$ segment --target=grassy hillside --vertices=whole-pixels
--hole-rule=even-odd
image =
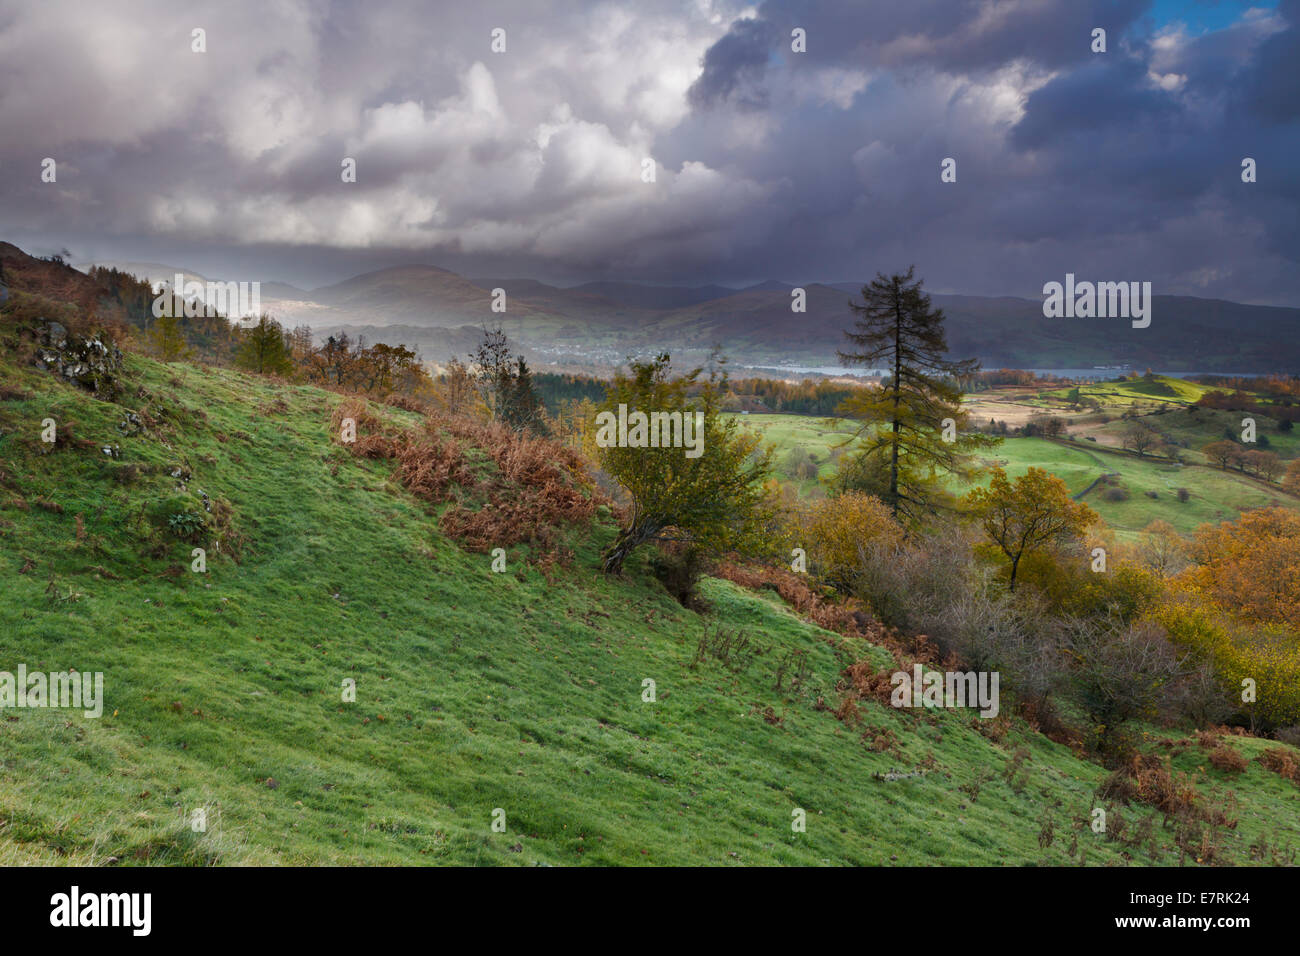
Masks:
[[[1127,407],[1157,404],[1182,405],[1192,405],[1212,388],[1185,380],[1166,376],[1153,376],[1151,380],[1143,378],[1100,382],[1079,387],[1079,395],[1094,398],[1104,406]],[[1048,393],[1049,396],[1064,398],[1070,389],[1060,389]]]
[[[1300,510],[1300,499],[1245,475],[1194,463],[1204,456],[1189,453],[1189,464],[1182,465],[1163,460],[1141,459],[1095,441],[1057,441],[1032,437],[1007,439],[980,457],[983,465],[1002,467],[1012,478],[1024,474],[1029,467],[1042,468],[1062,478],[1072,494],[1088,493],[1082,498],[1121,536],[1133,535],[1158,518],[1167,521],[1184,534],[1204,523],[1234,520],[1243,510],[1276,505]],[[813,455],[819,470],[817,479],[793,480],[781,474],[803,497],[816,493],[820,480],[835,473],[834,449],[852,435],[848,423],[803,416],[750,414],[740,419],[775,447],[778,468],[791,449],[799,445]],[[1148,418],[1156,426],[1209,441],[1227,413],[1201,412],[1199,430],[1195,432],[1185,419],[1196,418],[1181,410]],[[1089,488],[1103,474],[1117,474],[1117,483],[1129,493],[1126,501],[1108,501],[1101,486]],[[1275,450],[1288,449],[1294,438],[1273,439]],[[1191,496],[1185,503],[1177,497],[1178,488],[1186,488]],[[971,486],[954,484],[954,491],[965,491]]]
[[[1209,462],[1201,450],[1209,442],[1232,436],[1239,440],[1247,412],[1199,408],[1195,411],[1180,408],[1144,416],[1142,421],[1158,431],[1168,440],[1179,445],[1182,454],[1189,462]],[[1258,412],[1248,414],[1256,420],[1257,448],[1274,452],[1282,459],[1300,457],[1300,437],[1295,430],[1287,434],[1278,430],[1276,421]],[[1085,431],[1100,443],[1118,447],[1122,444],[1126,421],[1117,419],[1106,423],[1087,427]]]
[[[838,449],[853,436],[853,427],[844,420],[782,414],[755,414],[736,415],[744,426],[758,434],[764,442],[773,445],[776,450],[775,463],[781,480],[790,482],[803,497],[811,494],[818,488],[820,479],[833,475],[836,469],[836,457],[844,452]],[[797,446],[807,450],[819,472],[815,478],[799,480],[786,473],[784,457]]]
[[[806,625],[775,597],[707,580],[708,615],[683,611],[646,572],[644,555],[620,581],[595,572],[596,552],[614,533],[608,519],[573,537],[574,563],[543,573],[512,548],[506,574],[439,534],[436,515],[392,482],[389,463],[355,458],[329,440],[334,394],[227,371],[163,365],[129,355],[129,385],[120,404],[101,402],[47,374],[5,363],[0,418],[0,620],[5,668],[104,671],[106,706],[101,720],[58,711],[8,710],[0,721],[0,863],[299,863],[944,864],[1178,862],[1170,834],[1156,824],[1150,846],[1132,847],[1082,829],[1105,771],[1014,721],[978,722],[967,712],[911,713],[863,701],[858,725],[835,719],[841,669],[857,658],[886,662],[883,650]],[[1203,749],[1170,739],[1175,768],[1196,775],[1207,801],[1228,806],[1235,790],[1240,826],[1221,833],[1223,855],[1248,862],[1251,844],[1298,845],[1300,789],[1256,764],[1232,779],[1207,765]],[[206,575],[190,571],[190,545],[157,528],[159,512],[203,493],[222,517],[222,545],[211,544]],[[718,631],[745,634],[760,653],[692,661]],[[797,651],[807,662],[801,682],[776,689],[777,664]],[[52,416],[74,439],[47,452],[38,430]],[[180,814],[206,807],[208,831],[190,832]],[[129,438],[117,429],[130,411],[152,426]],[[1250,758],[1270,743],[1243,739],[1232,743]],[[791,832],[793,809],[808,811],[807,833]],[[356,679],[357,702],[341,702],[343,679]],[[658,702],[642,702],[643,680],[656,681]],[[506,832],[490,830],[495,807],[506,811]],[[1123,809],[1132,823],[1153,811]]]
[[[1043,468],[1062,478],[1073,495],[1088,492],[1081,498],[1100,515],[1107,525],[1121,532],[1138,532],[1156,519],[1166,520],[1182,533],[1190,533],[1203,523],[1235,520],[1243,510],[1277,505],[1300,510],[1300,500],[1241,474],[1210,467],[1139,458],[1085,442],[1066,442],[1037,438],[1007,438],[984,457],[988,464],[1000,466],[1012,477],[1025,473],[1029,467]],[[1116,502],[1106,499],[1102,485],[1090,487],[1101,474],[1118,475],[1117,484],[1128,492],[1128,499]],[[1178,500],[1177,489],[1186,488],[1191,496],[1186,502]]]

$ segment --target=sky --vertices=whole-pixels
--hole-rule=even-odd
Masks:
[[[1097,281],[1152,281],[1154,292],[1300,306],[1300,0],[886,0],[471,2],[238,0],[190,4],[167,0],[0,0],[0,237],[39,255],[68,249],[75,260],[160,261],[226,279],[286,281],[309,288],[385,266],[426,262],[473,277],[529,277],[564,285],[605,278],[668,284],[859,281],[915,265],[930,291],[1033,296],[1068,272]],[[1256,182],[1242,182],[1242,159],[1256,160]],[[941,181],[943,160],[955,159],[955,182]],[[356,160],[356,182],[343,182],[344,159]],[[1092,51],[1096,28],[1106,30],[1106,52]],[[42,181],[44,159],[54,159],[55,182]]]

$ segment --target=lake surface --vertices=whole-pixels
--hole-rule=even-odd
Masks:
[[[887,374],[887,370],[879,369],[848,368],[839,366],[740,366],[743,370],[758,372],[775,372],[784,374],[871,377],[879,377]],[[1127,377],[1135,369],[1057,368],[1031,368],[1026,370],[1041,375],[1051,375],[1065,378],[1112,379]],[[1231,377],[1260,377],[1263,373],[1209,372],[1189,371],[1169,371],[1154,369],[1156,374],[1183,378],[1191,376],[1213,375]],[[989,367],[986,371],[997,370]],[[1145,373],[1145,367],[1139,371]]]

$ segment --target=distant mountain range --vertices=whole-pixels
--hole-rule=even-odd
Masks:
[[[435,362],[466,353],[484,326],[500,326],[537,361],[605,365],[663,350],[686,362],[698,360],[716,343],[738,365],[836,366],[836,354],[853,319],[847,303],[860,292],[861,283],[806,284],[806,312],[792,313],[791,284],[771,280],[741,289],[720,286],[674,287],[602,280],[564,289],[528,278],[468,278],[435,266],[400,266],[370,272],[310,291],[274,281],[261,284],[263,308],[287,326],[310,325],[320,336],[343,329],[372,341],[403,342]],[[949,346],[954,357],[978,357],[986,367],[1069,368],[1122,365],[1166,371],[1300,372],[1300,309],[1258,306],[1184,296],[1154,295],[1151,327],[1135,330],[1125,319],[1045,318],[1040,299],[934,294],[931,300],[946,313]],[[183,271],[189,278],[206,279],[192,270],[157,263],[101,262],[156,282]],[[506,312],[492,311],[493,289],[505,289]]]

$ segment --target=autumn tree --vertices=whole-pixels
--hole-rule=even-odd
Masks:
[[[1153,521],[1143,530],[1137,549],[1138,558],[1144,565],[1163,577],[1177,573],[1187,566],[1189,549],[1187,542],[1169,522],[1158,519]]]
[[[313,333],[309,326],[298,325],[287,336],[291,356],[295,364],[301,366],[307,365],[314,348]]]
[[[181,328],[176,317],[169,315],[164,315],[157,318],[147,335],[147,343],[151,350],[166,364],[185,357],[192,351]]]
[[[1024,555],[1047,547],[1063,545],[1081,538],[1087,527],[1098,518],[1088,506],[1073,500],[1062,480],[1042,469],[1030,467],[1026,474],[1012,482],[1001,468],[995,468],[989,486],[972,489],[965,502],[979,518],[986,534],[1002,551],[1010,562],[1009,588],[1014,591],[1018,567]]]
[[[1122,434],[1122,446],[1135,452],[1141,458],[1159,446],[1163,440],[1159,433],[1140,421],[1135,420],[1128,423],[1125,427]]]
[[[895,515],[914,519],[933,506],[939,491],[938,471],[969,476],[972,450],[995,444],[995,439],[969,429],[958,380],[971,378],[979,367],[976,360],[951,361],[945,358],[948,350],[942,310],[934,308],[911,267],[904,275],[879,275],[862,290],[862,303],[848,303],[856,318],[854,326],[844,334],[857,350],[839,353],[842,364],[889,369],[890,378],[882,388],[860,390],[842,404],[839,413],[862,423],[851,442],[861,449],[849,464],[846,475],[860,474],[867,481],[857,489],[877,493]]]
[[[439,375],[435,385],[435,403],[446,413],[452,416],[457,416],[473,412],[477,408],[482,408],[478,401],[474,378],[469,368],[458,358],[453,356],[447,363],[443,372]]]
[[[1294,494],[1300,495],[1300,458],[1291,461],[1287,467],[1286,473],[1281,483],[1284,490]]]
[[[307,363],[308,375],[312,380],[341,387],[347,385],[352,364],[353,344],[345,331],[338,334],[328,336],[321,346],[312,352]]]
[[[597,412],[597,426],[590,436],[600,467],[626,490],[630,505],[622,527],[601,558],[606,573],[619,573],[631,552],[651,540],[678,542],[699,553],[717,553],[753,542],[765,523],[766,482],[772,470],[771,451],[761,447],[758,437],[741,428],[737,418],[721,414],[721,399],[726,379],[715,372],[702,381],[702,367],[672,379],[666,352],[647,362],[631,361],[627,372],[618,372]],[[650,420],[650,431],[642,430],[641,439],[657,433],[656,448],[639,439],[634,442],[631,424],[638,414],[668,416]],[[679,421],[681,442],[663,441],[664,432],[655,423]],[[611,420],[630,423],[625,437],[621,425],[611,432]]]
[[[1287,509],[1275,507],[1244,512],[1235,522],[1202,526],[1197,532],[1192,551],[1197,566],[1187,572],[1190,585],[1221,608],[1241,615],[1254,623],[1283,625],[1292,629],[1300,628],[1300,515]]]
[[[410,386],[423,370],[417,353],[401,344],[394,346],[383,343],[376,344],[360,350],[354,358],[356,384],[363,391],[383,395],[396,390],[405,390],[400,386]]]
[[[1219,440],[1205,445],[1201,451],[1212,461],[1216,463],[1224,470],[1228,470],[1229,466],[1240,462],[1243,452],[1239,445],[1229,440]]]
[[[902,544],[903,530],[893,518],[887,506],[878,498],[858,492],[848,493],[818,500],[807,506],[804,515],[810,569],[826,582],[844,591],[852,588],[868,548],[879,547],[893,548]]]
[[[1243,453],[1243,470],[1248,470],[1253,474],[1267,481],[1275,481],[1284,468],[1276,453],[1263,450],[1251,450]]]

